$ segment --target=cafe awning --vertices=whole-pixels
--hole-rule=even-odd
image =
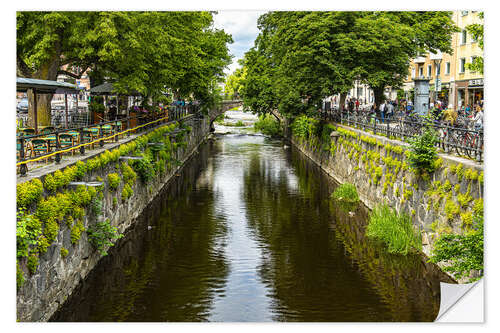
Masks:
[[[17,77],[16,82],[16,86],[17,92],[26,92],[30,89],[34,89],[39,94],[52,94],[56,93],[61,94],[75,94],[79,92],[76,85],[65,82],[61,82],[49,80],[45,80],[28,78]]]
[[[132,91],[124,94],[119,94],[115,91],[112,83],[107,82],[100,85],[91,88],[90,91],[91,95],[117,95],[134,96],[138,96],[142,95],[140,93],[136,91]]]

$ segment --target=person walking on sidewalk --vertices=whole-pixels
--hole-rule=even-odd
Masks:
[[[389,119],[393,117],[394,113],[394,106],[390,101],[388,104],[387,102],[385,109],[387,117],[387,119]]]
[[[383,101],[382,102],[380,105],[379,109],[381,118],[381,122],[384,123],[384,115],[386,107],[386,103],[387,102]]]

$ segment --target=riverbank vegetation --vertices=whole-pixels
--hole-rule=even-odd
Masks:
[[[484,242],[484,218],[481,204],[474,212],[471,217],[472,221],[471,225],[468,230],[462,235],[447,233],[442,234],[435,242],[433,252],[430,261],[434,263],[443,263],[443,270],[452,274],[455,279],[467,279],[467,282],[472,282],[478,280],[483,276]]]
[[[356,188],[353,184],[349,183],[344,183],[340,185],[339,185],[332,194],[332,198],[336,200],[345,202],[350,203],[359,203],[359,197]]]
[[[403,213],[399,214],[393,209],[386,204],[382,205],[377,205],[370,214],[369,221],[366,231],[367,236],[381,241],[386,244],[389,252],[404,255],[410,252],[422,251],[422,239],[420,233],[414,229],[410,215]]]
[[[260,115],[258,120],[254,125],[254,129],[264,134],[269,136],[274,137],[282,136],[282,129],[279,122],[277,121],[275,117],[269,114],[262,114],[264,115]]]

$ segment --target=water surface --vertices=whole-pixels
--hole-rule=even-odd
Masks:
[[[368,212],[364,206],[357,207],[353,216],[330,201],[328,197],[337,185],[315,165],[293,148],[285,148],[283,141],[270,139],[260,135],[227,134],[204,146],[178,177],[141,216],[140,220],[110,252],[53,317],[52,321],[305,321],[433,321],[439,310],[439,281],[452,282],[436,267],[417,255],[404,257],[388,254],[382,246],[367,239],[363,236]]]

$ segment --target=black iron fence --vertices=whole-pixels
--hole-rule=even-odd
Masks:
[[[101,122],[91,125],[66,128],[51,128],[48,130],[41,130],[41,134],[27,134],[22,132],[18,132],[17,140],[17,166],[19,166],[19,173],[23,176],[28,172],[27,163],[46,160],[50,158],[54,157],[56,163],[60,162],[62,153],[73,153],[78,149],[80,154],[84,155],[86,147],[97,145],[102,148],[107,140],[118,142],[120,134],[130,136],[130,132],[143,132],[162,124],[191,117],[200,119],[204,117],[199,111],[198,105],[187,105],[185,106],[169,106],[163,113],[149,113],[136,115],[114,120]]]
[[[323,119],[347,125],[366,131],[371,131],[375,134],[383,135],[387,137],[406,141],[416,135],[420,135],[426,125],[432,126],[436,131],[438,135],[438,139],[436,146],[445,152],[482,161],[484,153],[484,134],[482,129],[477,130],[473,128],[474,125],[467,121],[457,122],[457,126],[451,126],[444,122],[436,121],[430,122],[418,116],[407,115],[403,112],[395,112],[393,116],[383,118],[364,110],[351,112],[333,109],[331,110],[321,110],[321,116]]]

